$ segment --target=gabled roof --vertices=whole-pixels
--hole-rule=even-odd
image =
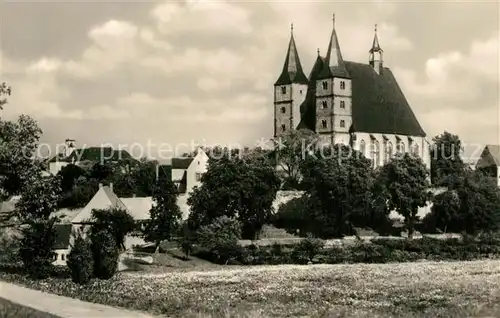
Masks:
[[[188,168],[193,161],[194,159],[194,157],[187,157],[183,158],[172,158],[172,164],[171,162],[172,169],[188,169]]]
[[[293,34],[292,32],[282,72],[278,79],[275,83],[275,86],[293,84],[291,83],[304,84],[308,84],[308,79],[304,73],[296,46]],[[293,31],[293,25],[291,30]]]
[[[59,154],[50,159],[49,162],[64,162],[83,161],[87,161],[100,162],[104,160],[111,161],[116,161],[128,159],[136,160],[125,150],[115,150],[110,147],[90,147],[88,148],[76,149],[68,156],[66,156],[62,153]]]
[[[70,223],[66,224],[55,224],[54,227],[56,238],[54,249],[65,249],[69,248],[70,243],[70,239],[72,232],[72,225],[73,224]]]
[[[351,77],[352,81],[352,111],[353,123],[350,129],[351,132],[363,132],[387,134],[393,134],[425,137],[426,135],[415,116],[393,74],[389,68],[385,68],[381,74],[377,74],[371,65],[345,61],[345,66]],[[309,129],[315,131],[316,124],[315,111],[315,91],[308,89],[307,95],[304,103],[305,105],[300,108],[305,110],[302,116],[300,127]]]
[[[123,203],[116,195],[108,186],[102,186],[93,197],[85,207],[72,219],[72,223],[84,223],[92,218],[92,211],[96,209],[102,209],[117,208],[127,210],[127,207]]]
[[[479,159],[476,164],[476,168],[481,168],[495,166],[500,166],[500,145],[486,145]]]

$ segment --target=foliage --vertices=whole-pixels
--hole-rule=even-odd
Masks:
[[[452,188],[434,196],[431,212],[425,216],[423,221],[425,228],[432,232],[436,231],[445,233],[449,231],[458,233],[462,232],[461,225],[459,220],[460,206],[460,199],[457,192]]]
[[[458,136],[445,131],[444,133],[433,138],[433,145],[430,152],[431,158],[431,177],[432,183],[438,186],[448,186],[456,178],[461,176],[465,172],[466,167],[460,155],[462,148],[462,143]]]
[[[102,232],[107,232],[112,236],[118,249],[125,249],[125,236],[135,230],[135,222],[132,216],[126,211],[117,207],[113,207],[109,209],[96,209],[92,211],[92,223],[91,232],[95,234]]]
[[[304,238],[307,234],[312,232],[314,227],[313,220],[310,218],[312,206],[308,195],[305,194],[298,198],[294,198],[281,205],[280,206],[277,213],[273,218],[273,223],[277,228],[281,228],[292,234],[297,234]]]
[[[41,163],[34,157],[38,141],[42,133],[35,120],[30,117],[25,115],[21,115],[16,122],[4,121],[0,120],[0,171],[2,171],[0,178],[0,188],[3,199],[12,195],[16,195],[20,193],[24,185],[28,183],[34,173],[41,173]]]
[[[300,182],[301,180],[300,167],[306,158],[307,154],[307,150],[314,149],[318,142],[318,135],[311,131],[307,130],[291,130],[277,140],[274,140],[274,149],[273,154],[283,181],[283,190],[301,190]]]
[[[362,215],[369,209],[371,200],[372,174],[371,162],[360,153],[344,145],[335,145],[331,147],[325,147],[311,152],[301,167],[302,174],[310,197],[311,211],[311,218],[315,225],[312,234],[320,238],[341,237],[346,234],[351,235],[354,231],[352,222],[357,216]]]
[[[86,176],[86,171],[82,168],[78,166],[73,164],[70,164],[65,166],[58,172],[61,182],[61,188],[63,192],[69,192],[72,190],[76,183],[79,178],[83,176]]]
[[[385,188],[385,192],[387,196],[387,201],[389,210],[395,210],[404,217],[405,226],[408,231],[408,236],[412,239],[415,228],[415,225],[418,220],[418,208],[425,206],[431,197],[428,191],[430,185],[428,181],[428,172],[420,158],[415,157],[406,153],[395,158],[381,168],[376,181]]]
[[[74,243],[68,256],[67,265],[71,273],[72,280],[76,283],[81,284],[87,284],[92,277],[94,266],[92,251],[91,247],[92,247],[90,240],[85,238],[81,235],[76,238]]]
[[[114,171],[112,166],[110,163],[104,162],[96,162],[92,167],[89,174],[90,178],[92,178],[98,180],[98,182],[105,183],[103,182],[108,182],[109,180],[112,176]]]
[[[202,226],[197,232],[197,242],[199,247],[207,251],[211,254],[215,256],[216,260],[221,263],[226,263],[230,260],[239,256],[239,249],[238,241],[241,237],[241,226],[240,222],[233,218],[230,218],[226,216],[222,216],[215,219],[211,224]]]
[[[98,180],[94,179],[90,179],[84,176],[82,176],[76,180],[71,190],[62,194],[59,204],[58,203],[59,208],[81,208],[88,204],[88,203],[99,189],[99,184]]]
[[[304,262],[305,263],[310,262],[320,253],[326,243],[323,240],[314,238],[307,238],[302,240],[295,246],[293,251],[297,259],[300,263]]]
[[[130,197],[134,195],[142,197],[152,196],[156,185],[156,167],[159,162],[152,160],[148,160],[147,158],[143,158],[138,162],[129,160],[125,160],[115,167],[111,180],[113,184],[114,192],[120,197]]]
[[[163,181],[162,183],[157,185],[153,195],[154,204],[150,210],[150,217],[145,227],[144,238],[148,242],[154,242],[157,249],[162,240],[170,240],[178,232],[180,224],[182,220],[182,213],[177,203],[177,198],[178,192],[174,183],[170,181]]]
[[[21,242],[19,252],[20,257],[28,274],[35,279],[42,279],[48,277],[52,268],[52,262],[56,253],[53,252],[56,238],[54,226],[56,219],[43,219],[39,218],[31,221],[29,226],[25,227],[22,232],[23,236]]]
[[[184,222],[181,227],[180,234],[180,239],[178,242],[184,254],[186,259],[189,259],[189,255],[190,256],[194,246],[196,242],[196,233],[193,232],[189,227],[189,226],[188,222]]]
[[[226,155],[219,159],[209,159],[208,171],[201,176],[202,187],[196,187],[188,199],[188,204],[191,208],[190,218],[190,226],[195,230],[204,225],[209,224],[218,217],[225,216],[232,218],[237,217],[242,226],[242,234],[244,238],[255,239],[264,224],[269,221],[272,211],[272,205],[279,187],[279,180],[273,167],[265,160],[259,157],[233,158]]]
[[[111,232],[104,230],[98,230],[93,227],[90,236],[91,244],[91,248],[93,259],[93,276],[100,279],[110,279],[116,273],[118,265],[119,253],[119,247]]]
[[[3,108],[7,103],[7,99],[3,96],[10,96],[11,92],[11,88],[4,82],[0,82],[0,110],[3,110]]]
[[[47,220],[54,211],[56,211],[59,199],[60,191],[60,181],[58,177],[41,178],[38,169],[32,167],[30,170],[31,174],[27,180],[26,184],[23,189],[20,200],[16,205],[17,215],[21,223],[30,223],[39,219]]]

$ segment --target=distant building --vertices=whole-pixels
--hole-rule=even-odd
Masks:
[[[391,70],[384,66],[383,51],[379,43],[376,27],[372,46],[368,51],[368,64],[344,61],[334,23],[327,51],[324,57],[319,53],[308,77],[304,74],[293,34],[293,28],[282,72],[274,86],[274,138],[294,129],[307,129],[317,133],[324,144],[346,144],[364,153],[366,157],[372,160],[374,167],[383,165],[396,153],[410,152],[421,157],[428,168],[430,168],[430,151],[425,132],[420,125]]]
[[[72,226],[71,222],[66,224],[56,224],[55,227],[56,239],[54,247],[55,254],[53,264],[56,265],[66,265],[67,259],[70,251],[70,247],[73,242],[72,233]]]
[[[500,145],[486,145],[481,154],[479,159],[476,164],[476,169],[484,172],[488,175],[495,179],[496,183],[500,186]]]
[[[77,149],[75,146],[75,140],[71,139],[66,139],[64,152],[60,153],[48,160],[48,167],[49,173],[55,175],[65,166],[71,164],[80,165],[84,163],[92,163],[92,164],[106,161],[109,162],[117,162],[123,160],[136,160],[125,150],[115,150],[110,147],[92,147]]]

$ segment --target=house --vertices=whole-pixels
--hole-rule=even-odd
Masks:
[[[116,162],[124,160],[136,160],[125,150],[115,150],[110,147],[92,147],[76,149],[75,144],[75,140],[71,139],[66,139],[65,144],[64,151],[56,155],[48,160],[48,165],[49,173],[53,175],[57,174],[63,167],[69,164],[81,165],[88,163]]]
[[[486,145],[481,154],[475,166],[475,169],[482,171],[496,180],[499,187],[500,185],[500,145]]]
[[[208,161],[209,157],[200,146],[197,150],[195,155],[191,157],[176,158],[172,158],[170,164],[158,164],[156,171],[156,176],[158,180],[164,179],[171,180],[177,187],[180,194],[189,194],[195,186],[201,185],[201,175],[206,172],[208,168]]]
[[[69,254],[71,245],[73,243],[72,234],[72,225],[70,222],[65,224],[56,224],[55,227],[56,239],[54,249],[55,254],[53,264],[56,265],[66,265],[67,258]]]
[[[383,165],[396,153],[410,152],[420,157],[430,170],[430,150],[426,135],[413,112],[392,71],[384,65],[383,52],[378,38],[376,26],[372,45],[368,52],[368,63],[345,61],[342,54],[336,29],[334,16],[332,30],[326,55],[321,57],[319,50],[317,58],[308,77],[304,74],[293,34],[293,26],[286,56],[282,71],[274,85],[274,137],[278,138],[286,132],[293,129],[308,129],[318,134],[323,145],[346,144],[361,152],[372,161],[374,167]]]

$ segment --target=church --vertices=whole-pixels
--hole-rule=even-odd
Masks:
[[[338,37],[335,27],[335,14],[333,20],[333,27],[326,55],[321,57],[320,50],[308,78],[304,73],[294,38],[292,25],[291,35],[282,72],[274,86],[274,137],[278,138],[291,129],[308,129],[318,134],[323,144],[346,144],[364,153],[366,157],[372,160],[375,167],[383,165],[396,153],[410,152],[422,159],[426,166],[430,170],[430,150],[426,135],[412,110],[393,73],[384,65],[383,52],[378,38],[376,25],[371,49],[367,50],[368,64],[345,61],[342,55]]]

